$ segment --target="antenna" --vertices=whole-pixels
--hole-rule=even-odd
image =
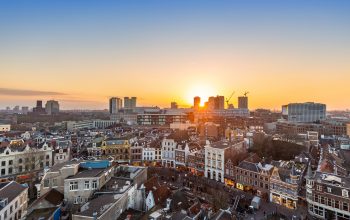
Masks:
[[[245,93],[244,91],[244,96],[247,97],[247,95],[249,92],[250,91],[246,91]]]

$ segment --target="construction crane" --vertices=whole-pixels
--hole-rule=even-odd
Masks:
[[[249,92],[247,90],[245,93],[244,91],[244,96],[247,97],[247,95]]]
[[[233,91],[228,99],[227,97],[226,100],[227,106],[229,106],[229,102],[233,95],[234,95],[235,91]]]

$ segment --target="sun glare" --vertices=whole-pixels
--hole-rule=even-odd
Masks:
[[[193,99],[195,96],[199,96],[201,99],[200,105],[203,106],[204,106],[204,104],[208,99],[211,96],[215,96],[215,92],[213,88],[211,86],[203,85],[195,85],[191,87],[188,92],[188,98],[187,96],[188,103],[193,104]]]

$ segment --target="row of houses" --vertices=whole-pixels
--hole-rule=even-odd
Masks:
[[[111,162],[106,160],[86,161],[80,161],[75,160],[55,165],[45,173],[40,183],[36,185],[38,193],[38,197],[31,205],[28,209],[27,219],[38,219],[39,216],[45,219],[57,219],[53,216],[59,215],[59,219],[115,219],[127,209],[136,209],[142,211],[145,206],[145,196],[142,185],[147,181],[147,169],[143,167],[127,166],[114,166]],[[61,210],[59,214],[55,213],[57,209]]]

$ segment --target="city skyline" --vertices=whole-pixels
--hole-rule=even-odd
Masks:
[[[350,2],[346,1],[331,2],[327,1],[254,1],[250,2],[236,1],[137,1],[137,4],[125,1],[99,3],[91,1],[31,1],[9,1],[0,3],[0,25],[2,32],[0,36],[0,70],[2,78],[0,85],[0,107],[21,105],[34,107],[36,99],[59,101],[63,109],[107,109],[109,97],[138,96],[138,105],[168,107],[173,100],[181,106],[191,106],[195,95],[205,100],[210,96],[222,95],[228,97],[235,90],[231,101],[237,108],[237,96],[242,96],[245,91],[249,91],[249,105],[251,109],[264,108],[280,110],[282,105],[294,102],[318,102],[327,104],[329,110],[342,110],[350,108],[346,101],[350,92],[348,84],[350,80],[350,16],[348,12],[350,8]]]

